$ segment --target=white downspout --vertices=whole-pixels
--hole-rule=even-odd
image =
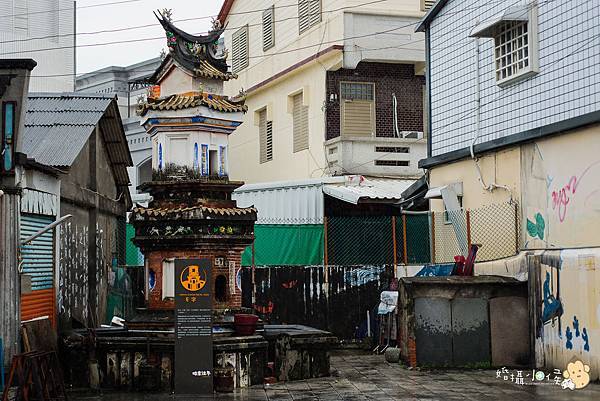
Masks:
[[[481,111],[480,66],[479,60],[480,54],[479,38],[475,38],[476,56],[476,105],[475,126],[476,124],[475,134],[470,145],[470,153],[475,165],[478,175],[478,179],[483,189],[489,192],[492,192],[496,189],[502,189],[507,190],[512,200],[512,194],[511,189],[507,186],[498,184],[494,182],[490,183],[489,185],[485,183],[479,162],[479,160],[474,153],[474,147],[480,136],[481,132]]]
[[[393,107],[394,130],[394,133],[396,138],[401,138],[398,126],[397,106],[397,99],[395,93],[392,93]]]

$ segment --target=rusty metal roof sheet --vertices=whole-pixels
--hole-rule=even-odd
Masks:
[[[236,101],[223,96],[205,93],[200,94],[177,94],[157,99],[150,99],[146,102],[141,104],[138,108],[138,114],[143,116],[150,110],[178,110],[195,107],[203,106],[223,112],[246,112],[248,107],[244,105],[244,100]]]

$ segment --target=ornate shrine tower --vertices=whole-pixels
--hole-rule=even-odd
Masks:
[[[232,98],[223,95],[223,82],[237,77],[228,71],[226,51],[220,51],[217,42],[224,29],[217,25],[205,36],[194,36],[177,29],[165,14],[156,15],[165,29],[169,53],[151,79],[154,85],[146,102],[140,103],[138,113],[143,117],[142,123],[152,140],[153,180],[139,187],[154,198],[147,207],[135,206],[130,219],[135,227],[134,243],[140,247],[145,257],[147,305],[149,309],[174,309],[174,258],[211,258],[213,267],[212,282],[216,309],[237,308],[241,306],[241,252],[254,241],[254,225],[257,211],[253,208],[238,208],[230,196],[233,190],[244,183],[228,180],[228,137],[241,123],[246,109],[243,95]]]

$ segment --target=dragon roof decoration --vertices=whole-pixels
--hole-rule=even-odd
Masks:
[[[207,63],[211,68],[216,79],[226,80],[234,77],[228,72],[228,66],[226,61],[228,53],[226,50],[221,52],[219,50],[218,41],[225,29],[217,19],[213,23],[213,27],[207,35],[192,35],[183,31],[175,26],[169,16],[160,11],[154,13],[156,17],[163,27],[165,31],[169,53],[181,66],[192,72],[197,73],[206,70]],[[214,70],[219,72],[222,74],[214,74]]]

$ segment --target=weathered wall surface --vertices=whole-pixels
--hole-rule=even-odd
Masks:
[[[600,377],[600,294],[598,290],[600,286],[600,248],[556,251],[545,251],[539,258],[539,277],[537,277],[538,297],[537,301],[538,309],[536,314],[540,325],[536,331],[536,354],[537,364],[563,370],[571,359],[575,356],[591,367],[592,381]]]
[[[600,227],[600,153],[600,126],[595,126],[579,131],[539,141],[522,147],[523,213],[523,236],[526,248],[559,248],[600,246],[599,225]]]

